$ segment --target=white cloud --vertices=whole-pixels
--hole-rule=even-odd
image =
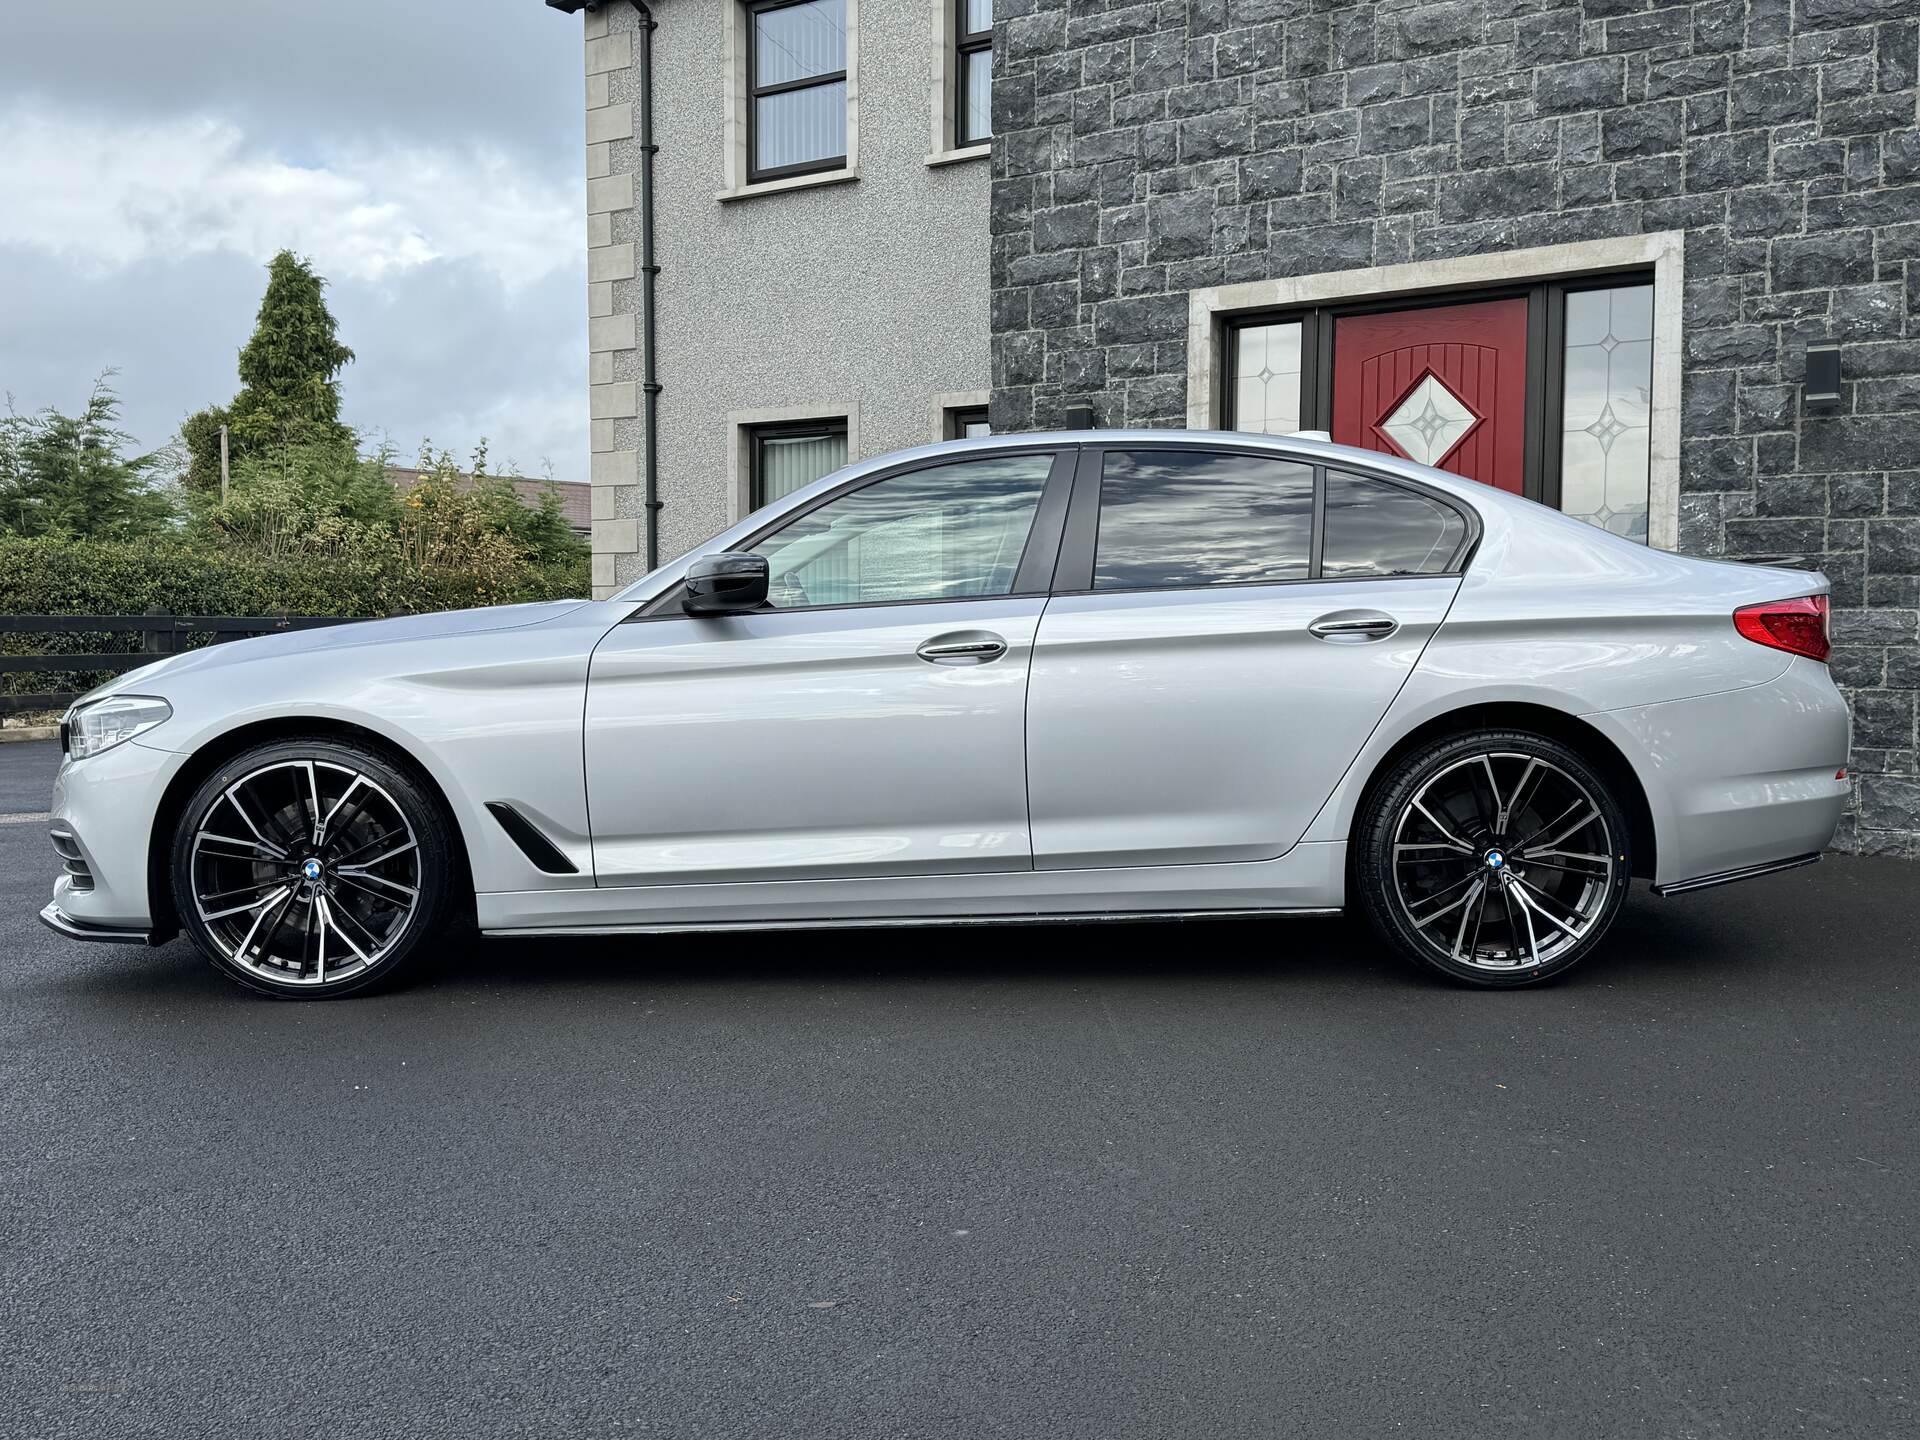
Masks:
[[[332,284],[329,301],[358,360],[343,375],[345,417],[372,441],[386,433],[408,455],[425,435],[463,455],[483,435],[498,464],[511,456],[531,470],[550,456],[561,479],[586,475],[585,257],[576,135],[558,147],[514,147],[516,117],[503,117],[492,132],[431,110],[399,123],[370,105],[347,105],[339,115],[297,105],[258,119],[206,77],[221,114],[130,120],[87,92],[0,101],[0,392],[14,391],[22,407],[75,406],[102,367],[119,366],[129,428],[149,446],[164,442],[185,414],[235,392],[234,355],[251,330],[270,255],[286,246],[311,257]],[[563,79],[577,70],[577,52],[565,46]],[[312,117],[312,129],[297,131],[288,116]]]
[[[223,251],[261,262],[285,246],[310,256],[328,278],[381,284],[438,261],[471,262],[512,290],[583,264],[575,186],[528,172],[501,150],[420,145],[375,146],[364,142],[323,148],[313,163],[301,164],[254,142],[234,123],[210,117],[175,118],[141,127],[17,106],[0,119],[0,243],[38,250],[96,271]]]

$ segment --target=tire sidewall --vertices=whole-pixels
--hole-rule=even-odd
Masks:
[[[426,784],[398,757],[373,747],[325,738],[294,738],[252,746],[225,761],[198,786],[181,813],[170,842],[169,874],[175,910],[183,930],[216,970],[251,991],[284,999],[329,999],[362,994],[397,983],[414,966],[442,925],[450,907],[453,868],[448,823]],[[408,931],[380,963],[339,982],[313,986],[275,983],[226,956],[201,917],[192,888],[192,840],[206,816],[228,788],[258,770],[290,761],[319,761],[350,767],[382,787],[411,825],[421,854],[419,903]]]
[[[1366,915],[1378,934],[1409,959],[1456,982],[1490,988],[1516,988],[1542,983],[1563,975],[1599,946],[1619,913],[1632,880],[1629,822],[1607,779],[1577,752],[1558,740],[1524,731],[1488,730],[1447,736],[1414,750],[1398,761],[1370,800],[1361,825],[1354,881]],[[1544,965],[1508,973],[1475,968],[1438,952],[1412,924],[1393,878],[1393,845],[1397,819],[1423,784],[1461,759],[1491,750],[1536,756],[1561,768],[1588,791],[1598,806],[1612,842],[1613,874],[1603,906],[1590,931],[1571,947]]]

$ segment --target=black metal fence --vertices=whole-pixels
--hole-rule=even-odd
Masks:
[[[0,615],[0,715],[64,709],[81,694],[113,676],[182,650],[253,636],[354,623],[346,618],[298,616],[236,617],[183,616],[158,612],[138,616]],[[22,635],[45,637],[31,654],[15,653]],[[35,677],[40,684],[61,687],[29,691],[17,688],[33,682],[20,677]]]

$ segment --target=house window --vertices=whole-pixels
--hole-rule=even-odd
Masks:
[[[960,149],[987,143],[992,135],[991,102],[993,59],[992,48],[993,12],[992,0],[950,0],[957,5],[955,74],[955,148]]]
[[[946,410],[946,438],[951,440],[981,438],[992,434],[989,419],[989,413],[986,407],[957,407]]]
[[[846,0],[757,0],[747,6],[750,29],[747,60],[749,180],[754,182],[845,167],[847,157],[847,71]]]
[[[1274,434],[1304,430],[1329,432],[1335,442],[1400,456],[1541,501],[1624,537],[1648,539],[1654,287],[1644,274],[1574,282],[1555,282],[1388,304],[1366,301],[1246,318],[1231,325],[1226,351],[1232,367],[1224,395],[1228,428]]]
[[[750,434],[751,477],[751,507],[756,510],[790,494],[844,466],[848,460],[848,427],[844,421],[817,421],[756,427]]]

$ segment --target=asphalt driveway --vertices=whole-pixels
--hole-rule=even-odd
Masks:
[[[1119,1437],[1895,1435],[1916,1426],[1920,868],[1853,859],[1672,902],[1636,895],[1607,952],[1557,988],[1489,996],[1424,981],[1344,923],[1318,921],[466,945],[435,982],[386,998],[311,1006],[249,998],[177,945],[153,952],[63,942],[33,922],[57,867],[39,822],[1,822],[0,835],[0,1433],[8,1437],[233,1436]],[[44,810],[50,746],[0,746],[0,815]]]
[[[56,742],[10,742],[0,746],[0,817],[44,813],[48,807],[53,779],[59,765],[59,750]]]

